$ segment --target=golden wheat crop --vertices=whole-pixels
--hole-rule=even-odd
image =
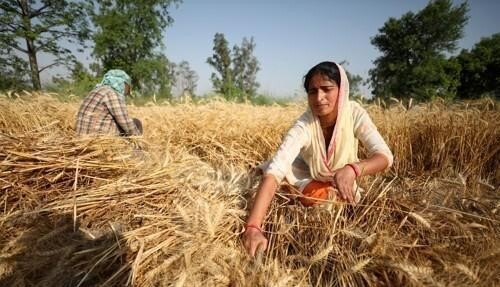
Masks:
[[[146,107],[129,107],[130,114],[141,119],[145,128],[144,136],[130,141],[113,138],[80,138],[75,136],[73,129],[78,102],[61,103],[49,95],[31,94],[16,96],[0,95],[0,286],[376,286],[499,286],[500,252],[499,184],[500,142],[500,110],[497,102],[490,100],[452,104],[437,101],[409,108],[398,102],[386,109],[374,104],[366,107],[395,154],[395,164],[387,173],[362,179],[361,184],[367,192],[358,206],[338,204],[330,211],[319,208],[305,208],[288,199],[286,186],[280,190],[265,221],[265,228],[270,244],[265,253],[252,260],[247,256],[240,241],[249,203],[259,181],[252,168],[273,154],[287,129],[304,108],[304,104],[265,107],[211,100],[196,104],[151,105]],[[136,145],[142,146],[142,152],[135,150]]]

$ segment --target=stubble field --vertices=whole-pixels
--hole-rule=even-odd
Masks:
[[[305,108],[305,104],[291,104],[287,106],[257,106],[213,100],[204,102],[129,107],[129,114],[144,121],[145,135],[130,141],[112,138],[78,138],[73,129],[79,102],[60,102],[47,95],[25,95],[16,97],[0,95],[0,286],[400,286],[500,286],[500,250],[500,170],[500,107],[494,100],[449,104],[438,101],[409,108],[394,102],[389,109],[372,104],[366,108],[395,155],[394,166],[387,173],[360,179],[366,194],[357,206],[336,203],[332,211],[316,208],[305,208],[288,199],[286,188],[282,188],[273,202],[264,226],[270,242],[269,249],[256,259],[249,258],[241,245],[241,235],[251,199],[260,179],[253,171],[253,167],[272,156],[285,132]],[[142,146],[142,152],[133,149]]]

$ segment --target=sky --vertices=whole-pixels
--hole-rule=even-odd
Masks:
[[[170,12],[175,22],[164,32],[164,52],[170,61],[177,63],[186,60],[199,76],[196,94],[205,94],[213,89],[209,78],[214,69],[205,62],[212,54],[214,33],[223,33],[230,46],[240,45],[244,37],[253,37],[256,44],[254,54],[260,62],[260,70],[257,74],[257,79],[260,84],[259,92],[276,97],[292,97],[303,94],[301,86],[303,77],[310,68],[321,61],[330,60],[339,62],[344,60],[348,62],[346,69],[367,79],[369,69],[373,68],[373,62],[381,53],[369,42],[390,17],[399,18],[408,11],[417,12],[426,6],[429,1],[423,0],[354,0],[350,1],[322,0],[210,0],[185,0],[180,5],[171,7]],[[464,30],[464,36],[458,43],[460,48],[469,49],[482,38],[500,32],[500,0],[469,0],[469,20]],[[362,92],[369,97],[369,88],[363,87]],[[455,5],[462,4],[463,0],[455,0]],[[88,63],[90,59],[79,59]]]

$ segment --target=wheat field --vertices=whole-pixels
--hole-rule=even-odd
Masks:
[[[396,162],[387,173],[360,179],[366,193],[357,206],[336,203],[331,211],[319,207],[305,208],[290,199],[286,185],[280,189],[267,215],[264,228],[270,243],[268,249],[256,258],[249,258],[242,247],[241,236],[251,200],[260,180],[253,167],[272,156],[286,131],[306,106],[302,103],[279,106],[257,106],[215,100],[165,105],[129,106],[129,114],[144,121],[145,135],[131,140],[111,138],[76,138],[73,128],[79,101],[59,102],[52,94],[0,94],[0,286],[500,286],[500,196],[499,192],[500,176],[500,110],[498,102],[488,99],[474,102],[449,104],[441,101],[408,107],[395,100],[388,108],[370,104],[366,108],[394,153]]]

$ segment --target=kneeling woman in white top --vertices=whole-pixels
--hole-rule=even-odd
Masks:
[[[385,170],[392,165],[393,155],[365,110],[357,103],[349,100],[349,83],[345,72],[341,66],[333,62],[322,62],[310,69],[304,80],[304,87],[308,96],[308,109],[296,122],[288,132],[279,149],[269,164],[265,166],[263,179],[256,195],[254,204],[247,222],[244,237],[244,244],[249,253],[253,256],[258,248],[267,248],[267,241],[261,229],[262,222],[269,206],[280,183],[284,179],[299,189],[303,194],[301,201],[303,205],[308,206],[316,204],[322,200],[339,198],[350,203],[357,203],[361,197],[357,191],[356,178],[365,175],[372,175]],[[360,161],[357,156],[359,139],[368,152],[368,158]]]

